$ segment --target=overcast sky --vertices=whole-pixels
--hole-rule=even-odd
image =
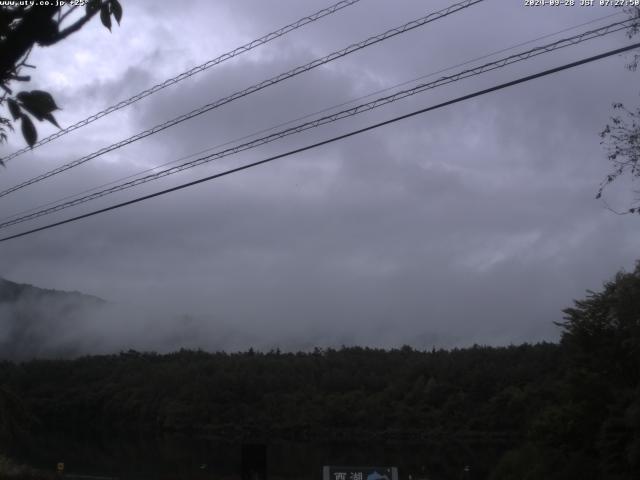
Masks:
[[[231,324],[242,330],[315,343],[436,346],[515,343],[557,339],[561,310],[640,258],[640,219],[612,214],[595,196],[599,183],[610,169],[598,134],[610,118],[612,101],[638,105],[639,76],[624,69],[629,57],[617,56],[405,120],[349,139],[106,214],[0,244],[0,277],[44,287],[85,292],[134,309],[192,314]],[[606,7],[525,7],[522,0],[490,0],[234,102],[0,200],[1,218],[344,102],[548,34],[616,12]],[[258,0],[163,2],[123,0],[123,22],[110,33],[97,20],[57,46],[35,50],[30,61],[37,66],[30,87],[49,90],[63,109],[56,116],[63,127],[176,74],[329,5],[329,0]],[[450,5],[453,1],[365,0],[176,85],[8,163],[0,174],[0,188],[4,189],[157,124],[365,38]],[[189,181],[525,75],[630,43],[622,32],[424,93],[366,114],[295,136],[34,222],[1,231],[12,233]],[[632,197],[630,179],[624,179],[606,195],[612,207],[624,209]],[[512,53],[625,18],[615,16],[507,53]],[[6,154],[25,144],[18,133],[0,150]],[[52,126],[38,125],[41,137],[56,130]]]

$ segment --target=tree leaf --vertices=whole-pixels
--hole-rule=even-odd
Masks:
[[[22,113],[21,118],[21,126],[22,132],[26,142],[31,148],[36,143],[37,139],[37,132],[35,127],[33,123],[30,118],[26,115]]]
[[[48,114],[58,109],[58,107],[50,94],[47,92],[39,90],[34,90],[30,92],[20,92],[17,96],[26,110],[40,120],[42,120],[46,114]]]
[[[123,11],[121,5],[118,0],[110,0],[111,11],[119,26],[122,17],[122,13]]]
[[[8,97],[7,102],[10,113],[15,121],[16,120],[21,116],[20,108],[19,104],[13,99]]]
[[[111,31],[111,27],[110,10],[109,5],[110,4],[106,3],[102,5],[100,13],[100,18],[103,25]]]
[[[54,100],[52,96],[48,92],[40,90],[34,90],[30,92],[32,98],[37,99],[38,103],[42,105],[44,109],[45,109],[49,112],[59,109]]]
[[[53,124],[60,129],[61,129],[54,116],[50,113],[43,115],[43,118]]]
[[[89,0],[86,4],[86,15],[90,15],[92,14],[99,9],[101,4],[101,0]]]

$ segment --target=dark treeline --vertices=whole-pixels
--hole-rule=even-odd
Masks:
[[[0,420],[5,438],[38,431],[105,432],[151,435],[176,432],[235,440],[278,439],[322,441],[394,441],[492,446],[496,458],[488,458],[483,472],[493,478],[622,479],[640,478],[640,266],[632,273],[620,273],[598,293],[592,293],[565,312],[560,345],[548,343],[494,348],[477,346],[465,349],[421,351],[406,347],[389,351],[365,348],[326,349],[308,353],[248,352],[234,354],[185,351],[163,355],[130,351],[119,355],[82,357],[74,360],[35,360],[23,363],[0,363]]]
[[[239,436],[246,434],[275,434],[288,437],[329,436],[356,438],[373,435],[423,437],[449,432],[488,432],[515,437],[523,434],[523,422],[531,412],[547,404],[553,395],[563,354],[558,346],[551,344],[504,348],[472,348],[463,350],[420,352],[407,347],[391,351],[357,348],[318,351],[311,353],[252,352],[233,354],[186,351],[163,355],[133,352],[55,361],[33,361],[21,364],[3,363],[0,370],[6,389],[19,393],[31,413],[48,429],[93,427],[103,429],[152,432],[179,431]]]
[[[132,352],[109,356],[93,356],[70,360],[37,360],[20,364],[3,363],[0,370],[6,389],[18,393],[32,417],[29,433],[63,431],[88,436],[92,431],[97,435],[149,437],[168,432],[215,437],[225,441],[273,441],[279,439],[318,442],[424,442],[434,446],[445,445],[453,452],[479,448],[487,458],[474,458],[475,469],[488,469],[498,461],[500,454],[522,443],[538,413],[553,405],[563,360],[563,350],[553,343],[502,348],[475,347],[466,349],[419,352],[408,347],[389,351],[361,348],[318,350],[312,353],[250,352],[234,354],[182,351],[166,355]]]

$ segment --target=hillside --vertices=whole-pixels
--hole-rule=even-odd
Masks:
[[[19,360],[39,356],[70,356],[79,352],[79,344],[69,335],[70,329],[75,329],[85,316],[105,306],[107,302],[97,297],[79,293],[45,289],[26,284],[21,284],[0,278],[0,358]]]
[[[98,297],[81,293],[76,291],[72,292],[41,288],[28,284],[24,284],[16,283],[0,277],[0,304],[9,303],[14,303],[24,299],[31,301],[34,300],[40,300],[51,301],[49,300],[63,301],[76,304],[84,302],[94,304],[104,304],[106,301]]]

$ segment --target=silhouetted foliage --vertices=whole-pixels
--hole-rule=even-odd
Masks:
[[[0,98],[0,104],[6,103],[11,119],[0,115],[0,143],[6,140],[8,130],[13,130],[12,123],[20,120],[21,130],[26,142],[31,146],[37,141],[37,131],[31,117],[41,121],[46,120],[59,127],[53,115],[58,108],[52,96],[47,92],[39,90],[25,91],[15,94],[9,84],[15,81],[26,82],[30,80],[30,76],[20,74],[24,68],[35,68],[26,62],[34,46],[50,46],[55,44],[81,29],[93,17],[99,13],[102,24],[111,31],[111,16],[119,23],[122,17],[122,8],[118,0],[90,0],[85,4],[83,15],[72,17],[80,6],[64,5],[55,6],[55,2],[46,2],[52,5],[36,5],[29,2],[17,2],[13,5],[0,6],[0,87],[4,92]],[[72,23],[64,22],[71,18],[76,18]]]
[[[628,173],[634,181],[640,177],[640,166],[638,162],[640,155],[640,108],[629,109],[621,103],[617,102],[613,104],[614,114],[601,133],[602,143],[608,148],[608,159],[612,165],[612,170],[601,183],[595,198],[601,198],[606,187],[620,177]],[[627,13],[633,22],[627,31],[628,37],[632,38],[640,32],[640,7],[632,7],[627,9]],[[621,213],[640,213],[640,195],[626,211]],[[640,56],[637,52],[627,67],[631,70],[636,70]]]
[[[521,473],[521,478],[632,479],[640,478],[640,261],[632,273],[620,272],[598,292],[589,292],[585,299],[575,301],[574,307],[564,310],[566,320],[559,324],[563,330],[560,348],[565,352],[566,366],[557,385],[556,400],[541,411],[529,426],[528,442],[504,457],[495,474],[494,479],[520,478],[511,474],[516,470]]]

